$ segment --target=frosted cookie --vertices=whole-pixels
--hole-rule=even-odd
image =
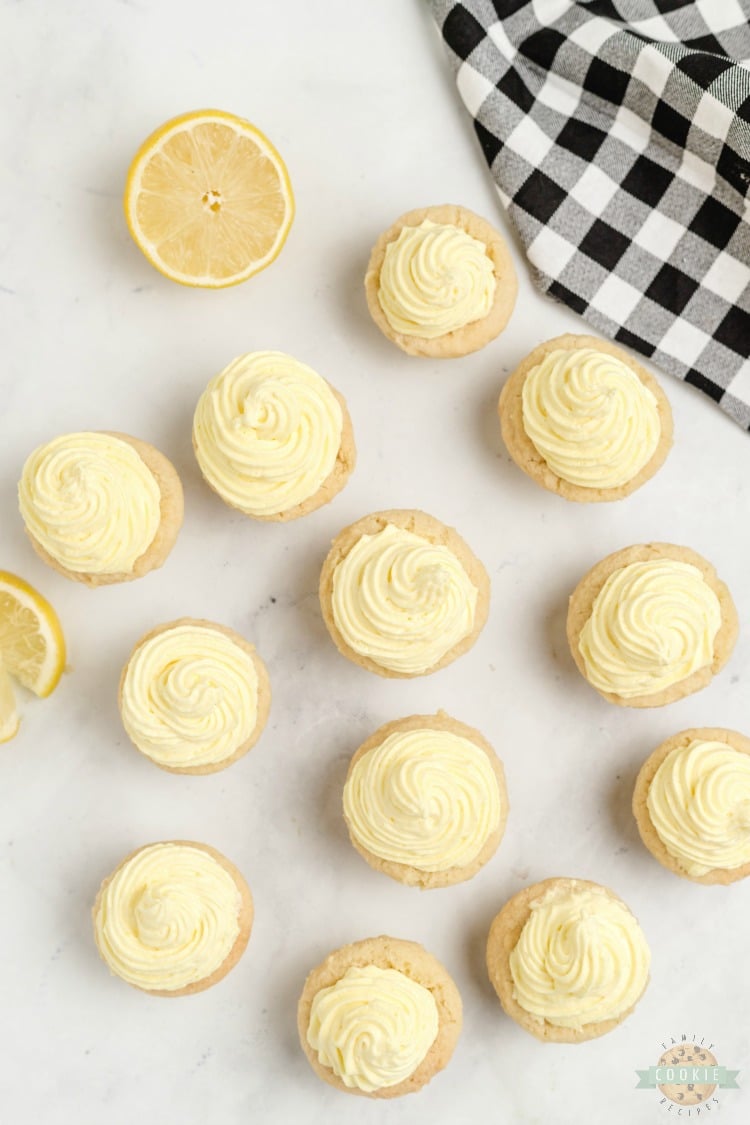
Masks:
[[[193,446],[204,479],[226,504],[257,520],[284,521],[296,519],[323,506],[342,490],[355,465],[356,453],[350,418],[343,397],[312,368],[281,352],[268,351],[243,354],[211,380],[198,402],[193,422]]]
[[[486,622],[489,608],[490,583],[486,571],[457,532],[421,511],[391,510],[368,515],[343,530],[334,540],[321,572],[319,591],[323,619],[338,650],[360,666],[386,677],[411,677],[435,672],[471,648]]]
[[[657,382],[646,369],[613,343],[588,336],[565,335],[540,344],[522,362],[506,382],[499,399],[499,413],[503,438],[513,461],[539,485],[570,500],[582,502],[618,500],[635,491],[660,469],[672,445],[672,415],[668,400]]]
[[[513,311],[518,285],[509,249],[503,238],[488,222],[466,209],[452,204],[418,209],[404,214],[378,239],[371,254],[365,279],[366,300],[373,320],[385,335],[408,354],[438,358],[460,357],[483,347],[503,331]]]
[[[506,1013],[532,1035],[543,1041],[573,1043],[598,1037],[614,1029],[631,1012],[648,984],[650,951],[637,920],[623,902],[607,888],[586,880],[551,878],[521,890],[509,900],[492,922],[487,943],[487,964],[490,980]]]
[[[126,732],[137,749],[163,769],[182,774],[209,774],[231,765],[255,745],[265,727],[270,707],[270,685],[266,668],[253,646],[232,630],[209,621],[185,618],[156,627],[136,644],[121,674],[118,697],[120,712]]]
[[[636,782],[633,798],[633,810],[642,840],[651,853],[663,866],[681,876],[703,884],[729,884],[750,875],[750,739],[737,732],[720,728],[694,728],[683,731],[662,743],[643,764]]]
[[[405,884],[427,888],[448,886],[471,878],[493,856],[501,840],[507,819],[508,805],[503,766],[491,746],[478,731],[439,711],[436,715],[415,715],[384,725],[362,744],[351,760],[344,788],[343,807],[351,842],[370,866]]]
[[[180,480],[172,464],[152,445],[123,434],[106,432],[82,432],[63,435],[36,449],[26,460],[18,488],[20,511],[32,545],[43,560],[66,577],[93,587],[136,579],[163,564],[175,542],[183,517],[183,494]]]
[[[737,613],[728,589],[705,559],[689,548],[661,543],[632,546],[611,554],[593,567],[577,586],[570,599],[567,622],[567,634],[571,652],[581,674],[608,701],[630,707],[653,707],[671,703],[705,687],[728,660],[738,633]]]
[[[111,972],[133,986],[157,996],[181,996],[203,991],[220,981],[236,964],[247,946],[253,919],[253,905],[250,891],[240,872],[221,853],[204,844],[182,841],[148,844],[129,855],[102,884],[93,907],[94,936],[99,953]]]
[[[462,1026],[462,1002],[455,984],[440,962],[416,943],[383,936],[363,940],[334,951],[308,975],[298,1006],[298,1028],[302,1047],[315,1073],[338,1090],[374,1098],[391,1098],[418,1091],[449,1063]]]

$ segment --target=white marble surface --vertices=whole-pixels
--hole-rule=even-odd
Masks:
[[[655,1093],[635,1090],[635,1069],[655,1064],[666,1036],[687,1032],[713,1040],[720,1063],[743,1071],[745,1090],[721,1093],[717,1119],[737,1123],[749,1117],[747,930],[750,887],[704,888],[668,875],[641,847],[628,806],[638,764],[663,737],[692,724],[749,727],[750,629],[724,673],[705,692],[659,712],[621,710],[600,700],[576,673],[563,640],[566,596],[587,567],[608,551],[651,537],[689,544],[714,560],[736,596],[743,624],[750,613],[749,438],[698,393],[664,377],[676,420],[677,444],[660,476],[628,501],[608,506],[572,506],[538,489],[510,464],[500,442],[494,404],[505,374],[540,339],[584,326],[572,314],[533,293],[521,256],[518,309],[505,335],[476,356],[443,364],[402,356],[369,321],[360,285],[371,242],[403,209],[455,200],[505,224],[425,5],[416,0],[173,3],[142,0],[5,1],[0,8],[0,35],[12,54],[0,77],[4,107],[0,282],[3,333],[0,510],[2,566],[27,575],[58,607],[69,642],[71,670],[48,703],[24,698],[22,732],[0,755],[0,863],[2,894],[0,1117],[10,1125],[118,1125],[138,1118],[167,1125],[386,1122],[629,1123],[667,1120]],[[152,127],[179,111],[208,104],[245,114],[267,131],[288,161],[298,201],[297,221],[278,263],[243,287],[218,293],[184,290],[157,275],[130,242],[121,216],[120,195],[130,155]],[[339,797],[349,754],[378,724],[438,706],[483,729],[504,758],[512,807],[506,837],[495,859],[469,885],[420,894],[371,871],[347,844]],[[491,571],[494,599],[489,623],[474,651],[432,678],[382,681],[339,658],[322,626],[314,589],[328,541],[342,526],[372,509],[416,505],[457,526]],[[330,506],[291,526],[262,526],[234,514],[203,486],[190,451],[190,417],[208,378],[239,352],[259,348],[287,349],[331,378],[349,398],[360,461],[348,488]],[[511,892],[552,873],[592,878],[613,886],[639,915],[653,950],[653,980],[635,1014],[612,1035],[579,1047],[540,1046],[504,1016],[486,979],[482,952],[489,921]],[[306,970],[337,945],[382,931],[419,940],[446,962],[464,995],[466,1027],[450,1068],[417,1097],[388,1104],[349,1099],[315,1079],[296,1042],[295,1004]],[[167,566],[138,583],[90,592],[45,569],[24,539],[14,485],[27,452],[59,431],[116,427],[153,441],[175,461],[186,487],[186,524]],[[249,949],[235,972],[209,993],[173,1002],[146,997],[108,976],[93,947],[88,911],[100,880],[126,852],[143,842],[174,836],[206,840],[225,851],[246,872],[258,913]],[[275,700],[270,726],[255,751],[228,772],[196,780],[163,774],[129,747],[114,703],[118,673],[134,639],[154,624],[186,613],[232,624],[256,642],[270,669]]]

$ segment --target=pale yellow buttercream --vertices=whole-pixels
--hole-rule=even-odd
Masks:
[[[478,593],[459,560],[450,549],[392,524],[388,524],[375,535],[363,535],[335,568],[332,586],[332,611],[335,624],[344,641],[355,652],[392,671],[419,675],[435,666],[446,653],[472,632]]]
[[[750,757],[721,741],[692,740],[689,744],[672,750],[658,767],[649,787],[647,805],[651,821],[666,850],[683,865],[688,874],[698,876],[715,869],[734,869],[750,862]]]
[[[137,559],[148,550],[159,528],[161,494],[157,480],[133,447],[128,442],[105,433],[81,432],[61,436],[35,450],[25,462],[18,490],[20,511],[28,530],[49,556],[68,570],[83,574],[130,574]]]
[[[426,219],[417,227],[404,227],[396,240],[387,245],[379,279],[378,300],[390,326],[396,332],[427,339],[434,339],[486,317],[493,304],[496,286],[493,264],[482,242],[453,224],[438,224]]]
[[[580,633],[579,649],[585,664],[587,679],[598,689],[627,699],[662,691],[712,663],[714,655],[714,641],[722,621],[721,607],[717,596],[696,566],[669,558],[636,562],[612,572],[594,600],[590,616]]]
[[[258,709],[258,676],[252,657],[224,634],[208,627],[191,624],[177,626],[149,638],[135,650],[127,666],[121,689],[121,714],[126,731],[136,746],[158,764],[173,767],[213,766],[229,757],[250,738],[256,725]]]
[[[381,859],[404,864],[425,871],[444,871],[452,867],[466,866],[476,859],[490,835],[497,830],[502,810],[497,778],[485,752],[465,738],[451,731],[428,728],[393,732],[383,742],[360,757],[354,765],[344,788],[344,811],[352,834],[361,846]]]
[[[619,1018],[637,1002],[647,982],[650,960],[650,953],[643,933],[636,919],[625,906],[603,890],[576,887],[555,886],[531,906],[530,914],[508,961],[514,985],[514,998],[525,1011],[558,1027],[580,1029],[586,1025]]]
[[[311,368],[285,353],[268,351],[242,355],[209,382],[196,407],[193,429],[195,451],[203,475],[225,501],[249,515],[267,517],[281,514],[313,497],[335,466],[341,442],[343,423],[342,408],[328,383]]]
[[[439,1018],[436,1002],[430,991],[400,971],[369,965],[349,968],[335,984],[319,991],[313,998],[307,1034],[307,1042],[317,1052],[320,1063],[332,1069],[335,1075],[347,1086],[370,1092],[396,1085],[408,1078],[425,1058],[439,1031]]]
[[[656,397],[627,364],[612,354],[589,348],[551,350],[525,377],[522,392],[523,426],[532,443],[556,475],[567,482],[592,489],[616,488],[632,480],[651,459],[660,441],[661,424]]]
[[[240,893],[232,876],[207,852],[189,845],[166,843],[145,847],[117,870],[102,894],[94,921],[96,942],[101,954],[112,971],[129,983],[146,990],[175,991],[205,979],[219,968],[230,953],[239,934]]]

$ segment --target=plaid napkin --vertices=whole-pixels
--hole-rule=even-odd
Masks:
[[[540,288],[580,313],[601,333],[651,358],[661,368],[702,389],[745,429],[750,429],[750,29],[750,0],[462,0],[429,0],[457,72],[457,82],[503,202],[525,246]]]

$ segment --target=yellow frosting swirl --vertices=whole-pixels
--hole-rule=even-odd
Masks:
[[[722,622],[721,607],[717,596],[696,566],[670,558],[663,558],[652,561],[635,562],[612,573],[594,600],[590,617],[580,634],[579,649],[584,661],[588,680],[598,689],[628,698],[660,692],[712,663],[714,655],[714,640]]]
[[[659,837],[669,853],[680,862],[689,875],[701,876],[714,869],[735,869],[750,862],[750,757],[721,741],[692,740],[689,744],[672,750],[657,769],[648,791],[647,805],[650,818]]]
[[[133,447],[127,442],[104,433],[84,432],[64,435],[36,449],[25,462],[19,487],[19,507],[25,523],[33,537],[52,558],[68,570],[84,574],[127,574],[132,572],[135,562],[149,549],[159,527],[161,494],[157,480]]]
[[[258,676],[252,657],[224,634],[210,627],[188,624],[172,628],[148,639],[135,650],[126,668],[121,691],[121,711],[123,723],[130,738],[139,749],[158,764],[174,767],[214,765],[229,757],[250,738],[256,725],[258,708]]]
[[[332,611],[335,624],[347,645],[357,653],[392,671],[420,674],[434,667],[446,653],[472,632],[478,592],[455,555],[446,547],[388,523],[382,530],[373,535],[363,535],[337,566],[333,574]]]
[[[427,339],[437,338],[487,316],[493,304],[496,286],[493,264],[483,243],[453,224],[438,224],[426,219],[417,227],[404,227],[396,240],[387,245],[380,274],[378,297],[383,312],[394,332]]]
[[[497,779],[486,753],[469,740],[451,731],[428,728],[393,732],[382,743],[365,753],[354,765],[344,788],[344,811],[351,832],[361,846],[382,859],[404,864],[429,873],[469,865],[478,856],[490,835],[498,829],[501,812],[500,792]]]
[[[196,407],[193,431],[194,448],[203,476],[226,502],[249,515],[269,517],[283,513],[314,496],[335,466],[341,442],[343,423],[342,408],[328,383],[311,368],[284,353],[268,351],[242,355],[211,380]]]
[[[531,905],[531,911],[509,960],[516,1001],[525,1011],[556,1026],[581,1030],[585,1025],[619,1018],[636,1003],[647,983],[650,954],[644,935],[637,921],[624,904],[602,890],[574,886],[557,886]]]
[[[425,1058],[438,1033],[439,1020],[436,1002],[431,992],[398,970],[369,966],[349,968],[334,985],[320,990],[313,999],[307,1035],[308,1044],[317,1052],[320,1063],[330,1068],[345,1085],[369,1092],[397,1085],[411,1075]]]
[[[613,355],[590,348],[553,350],[528,372],[523,384],[522,399],[523,426],[534,446],[557,476],[572,484],[595,489],[615,488],[631,481],[651,459],[659,443],[661,428],[657,399],[627,364]]]
[[[175,991],[205,979],[221,966],[231,951],[239,934],[240,893],[232,876],[207,852],[189,845],[166,843],[145,847],[115,872],[101,897],[94,921],[97,946],[110,969],[128,983],[147,990]]]

